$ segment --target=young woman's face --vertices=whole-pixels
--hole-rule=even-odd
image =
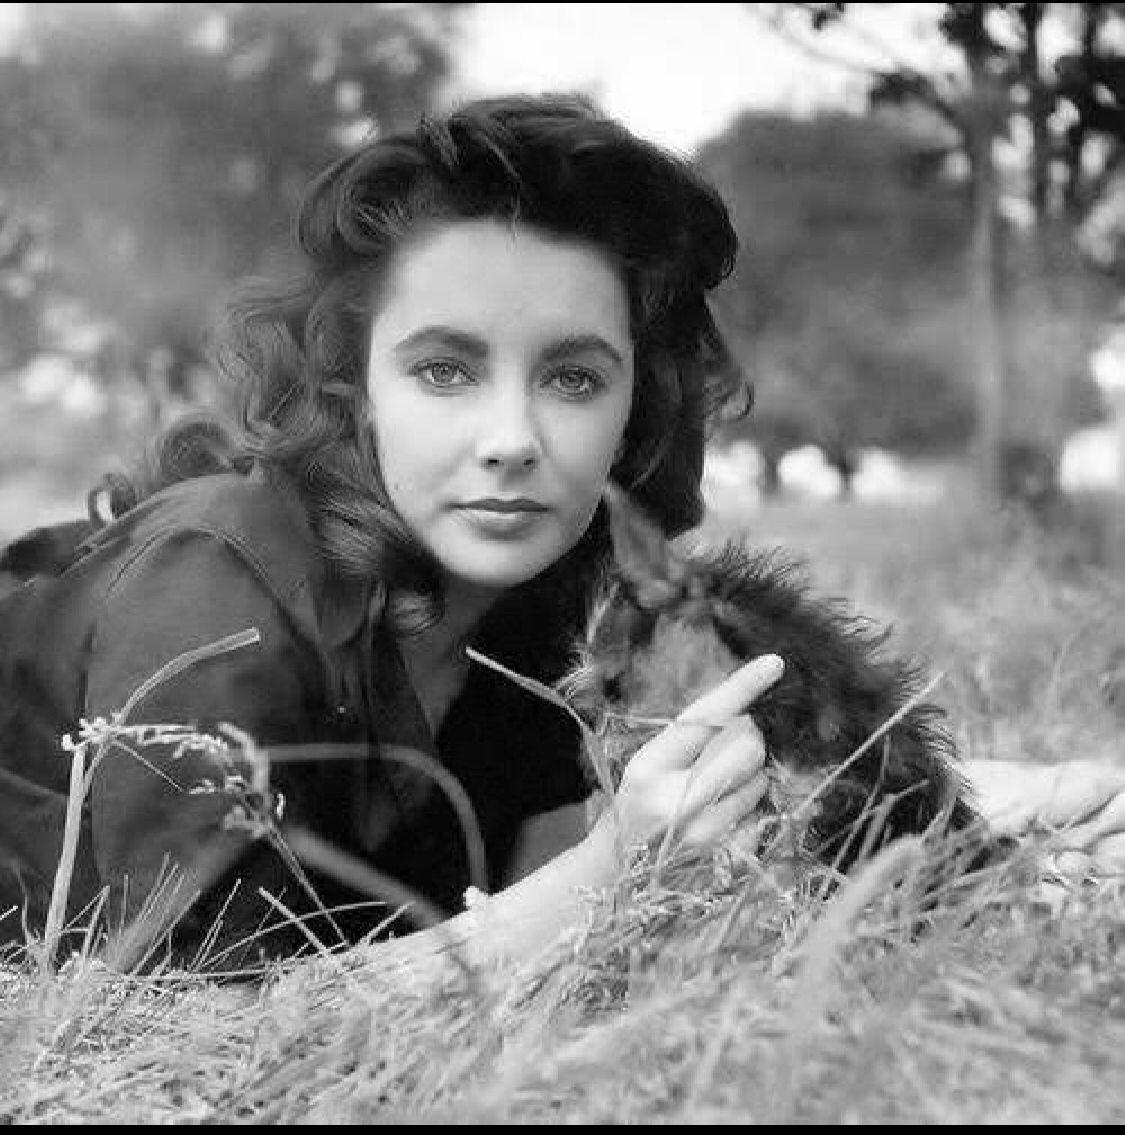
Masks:
[[[368,384],[380,468],[393,505],[453,581],[500,591],[531,579],[571,549],[589,526],[620,445],[632,402],[634,374],[627,288],[609,260],[592,247],[555,238],[536,229],[489,220],[445,222],[402,251],[389,276],[372,326]]]

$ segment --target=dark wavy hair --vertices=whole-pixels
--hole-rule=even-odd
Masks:
[[[423,224],[495,217],[596,246],[618,268],[627,287],[635,358],[634,400],[613,478],[672,536],[698,523],[702,516],[701,481],[705,437],[719,410],[749,401],[749,391],[711,315],[706,296],[732,270],[737,244],[725,204],[687,162],[636,136],[581,97],[546,95],[477,100],[441,117],[424,117],[416,129],[368,141],[315,177],[298,212],[298,239],[306,261],[303,276],[283,286],[249,286],[235,305],[215,361],[237,393],[239,421],[229,432],[213,422],[184,422],[161,440],[150,475],[149,490],[210,468],[244,468],[255,461],[297,486],[327,561],[341,579],[378,580],[392,597],[400,628],[410,610],[426,622],[441,609],[437,566],[393,508],[381,478],[368,413],[366,367],[372,315],[393,258]],[[604,516],[598,516],[589,534],[551,575],[576,579],[606,551]]]

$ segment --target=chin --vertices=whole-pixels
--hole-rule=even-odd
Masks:
[[[540,574],[553,560],[542,564],[537,563],[533,566],[526,564],[511,567],[475,565],[471,566],[465,565],[452,566],[446,569],[451,575],[463,583],[480,589],[501,592],[509,590],[528,582]]]
[[[513,549],[499,556],[492,550],[485,550],[477,554],[443,557],[443,566],[448,574],[466,584],[483,589],[505,591],[530,581],[559,560],[568,549]]]

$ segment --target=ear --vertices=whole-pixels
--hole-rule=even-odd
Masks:
[[[643,608],[654,609],[667,605],[681,595],[686,574],[682,562],[657,524],[617,485],[608,481],[604,494],[615,560],[623,579],[631,585],[638,602]]]

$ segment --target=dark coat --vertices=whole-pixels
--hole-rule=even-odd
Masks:
[[[588,794],[577,734],[565,714],[484,668],[473,666],[465,689],[432,739],[395,644],[367,590],[333,585],[299,504],[287,494],[257,479],[225,474],[185,481],[159,492],[95,534],[63,574],[26,583],[0,604],[0,910],[23,908],[0,919],[0,942],[23,940],[22,920],[41,933],[62,839],[71,761],[59,741],[85,718],[112,717],[160,668],[194,650],[193,662],[155,685],[130,708],[126,724],[188,724],[211,732],[222,721],[293,757],[302,745],[341,741],[364,746],[362,759],[285,762],[272,767],[272,784],[285,798],[285,821],[305,827],[452,913],[470,880],[464,834],[445,795],[425,773],[382,758],[376,744],[402,746],[438,757],[464,786],[484,836],[491,886],[500,885],[522,820]],[[280,917],[257,891],[263,887],[299,914],[311,908],[304,888],[268,842],[221,829],[230,804],[222,795],[190,791],[217,774],[210,757],[154,746],[134,754],[114,745],[95,768],[85,803],[68,913],[82,927],[101,889],[108,888],[107,924],[131,920],[171,863],[193,871],[203,852],[218,852],[226,870],[179,922],[171,942],[183,956],[218,929],[213,955]],[[390,913],[333,879],[312,873],[313,888],[328,907],[368,900],[368,906],[335,918],[350,941],[372,930]],[[221,962],[290,952],[306,940],[287,926],[256,937],[248,949],[227,954]],[[258,639],[218,653],[213,644],[248,630]],[[309,924],[330,944],[336,933],[322,922]]]

